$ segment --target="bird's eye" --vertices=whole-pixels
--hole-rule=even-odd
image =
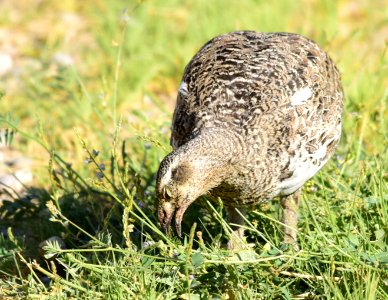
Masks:
[[[171,190],[167,187],[164,187],[162,193],[163,198],[166,200],[170,200],[172,198],[172,194]]]

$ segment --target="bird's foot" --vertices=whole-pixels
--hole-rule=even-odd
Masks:
[[[244,229],[242,228],[238,228],[238,229],[234,231],[230,234],[228,243],[227,244],[227,249],[231,251],[238,251],[242,250],[247,249],[249,248],[245,240],[244,233]]]
[[[290,244],[295,251],[299,251],[299,247],[297,243],[297,222],[298,218],[297,213],[299,202],[300,194],[299,190],[293,194],[285,197],[281,199],[281,205],[283,209],[282,219],[283,227],[283,235],[284,233],[283,243]]]
[[[231,225],[233,232],[230,234],[228,243],[227,244],[227,249],[233,251],[238,251],[244,249],[249,249],[249,248],[246,243],[244,236],[244,228],[240,227],[244,224],[244,219],[242,215],[246,214],[246,210],[244,208],[240,208],[238,212],[235,207],[227,207],[228,213],[228,222],[234,225]]]
[[[287,244],[288,245],[296,252],[297,252],[301,249],[300,248],[296,240],[297,239],[295,239],[291,237],[286,235],[283,240],[283,244]]]

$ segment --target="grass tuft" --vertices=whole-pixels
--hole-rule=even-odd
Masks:
[[[40,7],[33,10],[23,2],[3,1],[0,5],[1,34],[0,54],[9,52],[13,61],[13,70],[3,74],[0,84],[0,144],[33,160],[34,183],[22,193],[2,192],[0,203],[0,298],[59,299],[388,299],[388,248],[387,119],[386,42],[381,38],[386,31],[383,1],[217,1],[130,1],[125,8],[120,1],[65,1],[32,1]],[[247,242],[253,246],[235,253],[227,252],[223,246],[231,229],[225,221],[222,204],[200,199],[189,208],[182,225],[185,235],[182,240],[164,234],[157,223],[154,190],[155,175],[159,162],[169,151],[169,127],[177,89],[184,66],[203,43],[218,34],[239,29],[298,32],[315,40],[329,52],[341,70],[346,95],[343,137],[335,157],[304,187],[299,224],[299,252],[281,243],[278,201],[273,201],[251,209],[246,222]]]

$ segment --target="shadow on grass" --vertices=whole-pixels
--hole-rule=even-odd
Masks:
[[[67,192],[58,198],[56,205],[63,215],[80,228],[76,228],[68,222],[57,222],[47,207],[47,203],[53,200],[53,196],[45,189],[30,187],[22,197],[9,199],[3,200],[0,209],[0,269],[8,273],[13,274],[17,271],[14,253],[19,252],[28,260],[35,260],[39,263],[45,264],[40,252],[39,244],[51,237],[56,236],[61,238],[68,248],[78,249],[87,247],[91,240],[85,232],[95,237],[109,235],[110,244],[125,247],[125,240],[123,236],[123,207],[108,194],[97,192],[93,188],[79,189],[75,192]],[[220,222],[216,220],[207,203],[206,198],[202,198],[189,207],[182,224],[183,232],[188,234],[192,225],[197,222],[197,231],[201,231],[204,243],[216,247],[226,244],[227,239]],[[154,196],[144,191],[149,190],[149,185],[153,185],[153,178],[148,178],[143,181],[146,186],[140,187],[134,197],[138,207],[144,212],[157,227],[156,206]],[[134,225],[134,229],[130,237],[133,244],[139,249],[143,247],[143,243],[148,239],[159,240],[159,236],[142,223],[142,220],[137,220],[130,218],[129,222]],[[277,229],[273,225],[259,219],[255,224],[263,230],[270,233]],[[266,243],[259,236],[252,234],[247,235],[248,242],[253,242],[259,245]],[[268,212],[275,213],[275,207],[266,208]],[[199,247],[197,239],[194,239],[194,249]],[[224,215],[223,209],[218,207],[219,212]]]
[[[18,251],[28,260],[36,260],[42,264],[43,260],[40,251],[39,244],[51,237],[56,236],[61,238],[68,248],[82,248],[91,240],[84,232],[96,236],[102,232],[110,234],[112,244],[123,245],[122,230],[122,210],[109,196],[98,193],[90,189],[79,190],[75,193],[66,193],[57,199],[57,206],[63,215],[76,224],[79,228],[74,227],[68,222],[57,222],[47,207],[47,203],[53,199],[46,190],[32,187],[26,191],[25,195],[19,198],[10,198],[2,201],[0,208],[0,269],[6,272],[12,273],[16,272],[13,252]]]

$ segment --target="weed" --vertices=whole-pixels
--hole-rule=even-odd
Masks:
[[[18,72],[6,75],[0,84],[1,102],[0,137],[36,162],[34,169],[35,184],[22,195],[7,195],[0,205],[0,298],[125,299],[386,299],[388,295],[388,220],[386,90],[386,45],[382,39],[385,19],[383,1],[254,1],[131,1],[126,10],[120,1],[89,1],[77,2],[64,0],[60,2],[40,1],[39,10],[32,10],[24,4],[6,1],[0,15],[6,41],[15,46]],[[301,251],[295,252],[280,243],[279,204],[275,201],[250,210],[246,224],[247,239],[253,249],[231,254],[222,247],[228,231],[222,206],[201,199],[188,210],[183,223],[184,239],[166,236],[157,224],[154,191],[155,172],[162,157],[169,152],[169,127],[178,84],[185,65],[202,44],[215,35],[238,29],[253,29],[259,31],[293,31],[309,36],[329,51],[342,71],[346,97],[343,137],[335,158],[304,187],[299,224],[299,242]],[[43,249],[38,248],[41,242],[56,235],[67,247],[48,240]]]

